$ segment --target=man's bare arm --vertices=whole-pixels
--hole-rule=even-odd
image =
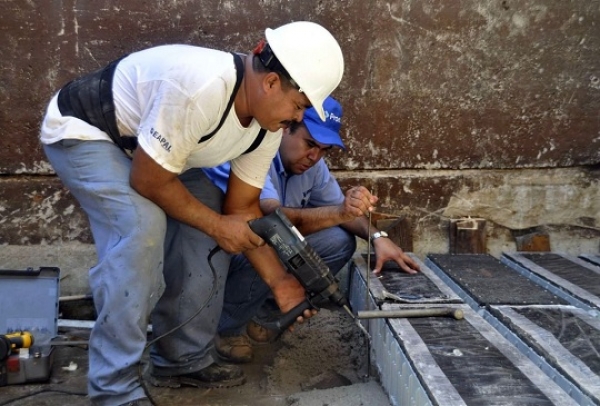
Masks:
[[[354,188],[347,192],[344,204],[339,206],[328,206],[316,208],[297,208],[281,207],[282,211],[304,236],[334,226],[341,226],[354,235],[364,239],[369,240],[369,230],[372,234],[379,230],[373,226],[369,227],[369,222],[363,211],[366,206],[365,201],[371,202],[371,194],[363,188]],[[391,240],[386,238],[379,238],[373,243],[377,260],[374,272],[379,273],[385,262],[391,260],[396,262],[405,273],[416,273],[419,269],[419,265]],[[266,215],[280,207],[280,202],[275,199],[262,199],[261,208]],[[351,207],[351,209],[344,210],[344,206]]]
[[[264,246],[244,251],[244,254],[267,285],[271,288],[276,301],[282,312],[287,312],[305,300],[305,291],[295,277],[286,271],[274,250],[265,244]],[[240,179],[231,171],[223,211],[227,214],[237,214],[248,213],[254,218],[262,217],[263,214],[259,206],[260,189],[251,186]],[[307,310],[304,317],[310,317],[313,313]]]
[[[373,270],[376,274],[380,272],[383,266],[386,261],[393,261],[397,263],[404,272],[412,274],[417,273],[420,269],[419,265],[389,238],[382,237],[373,241],[373,245],[376,258],[375,268]],[[349,222],[340,225],[353,234],[368,241],[369,239],[369,230],[372,235],[379,230],[373,225],[369,226],[369,221],[367,217],[363,216]]]
[[[298,229],[302,234],[307,235],[323,229],[331,227],[345,223],[363,215],[373,208],[373,204],[378,200],[373,196],[363,187],[354,187],[347,191],[344,202],[339,205],[313,208],[301,208],[281,207],[282,211]],[[281,206],[279,201],[275,199],[263,199],[260,204],[262,209],[265,214],[269,214]]]
[[[277,208],[281,208],[281,210],[285,215],[298,229],[303,235],[307,235],[323,229],[338,225],[345,221],[341,217],[337,206],[330,206],[314,208],[301,208],[281,207],[279,201],[274,199],[263,199],[260,203],[261,208],[265,215],[275,211]]]
[[[130,178],[130,183],[133,189],[156,204],[171,217],[200,230],[211,236],[221,248],[230,253],[239,252],[254,248],[263,243],[262,239],[252,232],[246,223],[250,216],[224,216],[212,210],[193,196],[182,183],[175,173],[170,172],[161,167],[139,147],[134,153]]]

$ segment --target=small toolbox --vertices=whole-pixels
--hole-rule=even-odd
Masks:
[[[34,341],[29,348],[22,348],[13,351],[4,359],[0,363],[0,386],[33,382],[43,382],[49,380],[53,358],[53,349],[51,342],[58,334],[59,278],[60,270],[56,267],[41,267],[36,270],[29,268],[25,270],[0,270],[0,335],[11,335],[23,332],[31,333]]]

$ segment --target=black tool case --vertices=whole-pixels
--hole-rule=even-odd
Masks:
[[[9,356],[0,366],[0,386],[33,382],[41,382],[49,380],[53,358],[53,348],[50,342],[57,336],[58,328],[59,280],[60,270],[56,267],[42,267],[36,270],[29,268],[25,270],[0,270],[0,334],[8,334],[17,332],[26,331],[32,334],[34,341],[30,348],[21,349],[16,353]]]

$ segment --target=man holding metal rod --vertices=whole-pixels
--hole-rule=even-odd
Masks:
[[[339,134],[342,117],[342,107],[334,98],[328,97],[324,104],[326,120],[322,122],[314,109],[307,109],[302,122],[294,124],[284,131],[279,151],[272,163],[261,195],[260,206],[265,216],[279,208],[304,236],[334,274],[338,273],[356,251],[356,237],[372,241],[377,259],[374,272],[378,273],[386,261],[395,261],[405,273],[417,273],[419,266],[381,231],[372,226],[365,215],[378,200],[364,186],[353,187],[344,194],[322,158],[334,148],[346,149]],[[277,316],[279,309],[269,297],[269,289],[260,279],[248,261],[239,254],[232,259],[226,286],[224,309],[219,325],[219,334],[216,338],[216,348],[221,357],[233,362],[249,362],[252,358],[252,345],[248,337],[260,342],[269,341],[281,332],[269,329],[267,320]],[[222,189],[226,189],[229,169],[227,164],[219,167],[204,170],[210,179]]]

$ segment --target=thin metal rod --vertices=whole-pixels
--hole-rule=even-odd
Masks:
[[[366,294],[365,309],[370,311],[370,293],[371,253],[371,213],[369,210],[368,214],[367,245],[367,255],[366,278],[367,285]],[[367,378],[370,378],[371,357],[370,334],[368,334],[366,338],[367,342]],[[369,332],[371,323],[367,322],[367,327],[369,327],[368,333]]]
[[[366,310],[370,310],[370,289],[371,257],[371,211],[368,214],[368,228],[367,232],[368,236],[367,243],[368,243],[367,252],[366,283],[367,281],[366,300]]]

